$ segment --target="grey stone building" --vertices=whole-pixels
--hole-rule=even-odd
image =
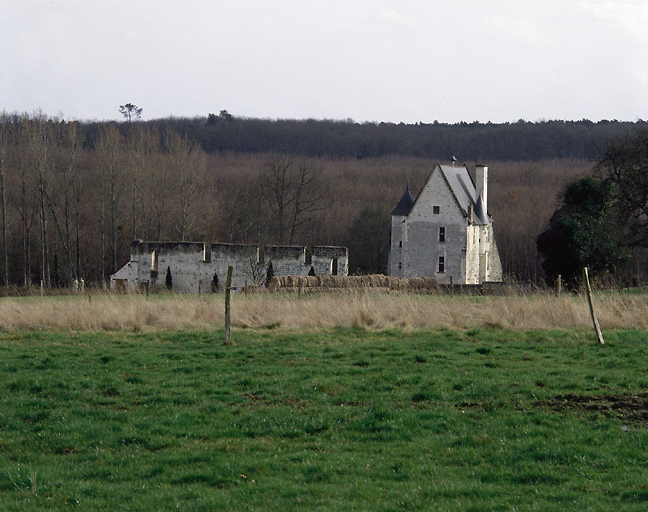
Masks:
[[[228,266],[233,266],[232,287],[239,290],[247,285],[256,286],[264,284],[269,274],[306,276],[311,275],[348,275],[348,252],[346,247],[320,246],[309,248],[301,246],[265,246],[262,251],[256,245],[192,242],[155,242],[134,240],[131,245],[130,260],[111,277],[111,288],[130,288],[147,284],[150,290],[170,288],[175,292],[196,293],[201,289],[205,293],[224,289]]]
[[[442,284],[480,284],[488,282],[500,282],[502,278],[502,269],[499,255],[493,234],[493,220],[488,214],[487,208],[488,188],[488,168],[479,164],[476,168],[476,185],[465,167],[443,166],[437,163],[416,200],[412,198],[408,187],[392,214],[391,241],[388,270],[389,275],[400,277],[434,277]]]

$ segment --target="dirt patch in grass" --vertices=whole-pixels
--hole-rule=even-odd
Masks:
[[[607,417],[615,417],[626,421],[648,423],[648,393],[640,394],[627,394],[605,395],[590,396],[573,394],[564,394],[556,395],[554,398],[535,402],[534,405],[540,407],[548,407],[558,412],[562,412],[567,410],[589,412],[598,412]]]

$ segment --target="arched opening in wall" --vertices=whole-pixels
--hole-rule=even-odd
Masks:
[[[314,276],[316,275],[314,269],[314,268],[312,265],[308,273],[308,276]]]
[[[332,261],[332,268],[331,275],[336,276],[338,275],[338,259],[336,258],[335,257]]]
[[[203,261],[206,263],[210,263],[212,259],[211,256],[211,249],[209,245],[204,243],[203,248]]]
[[[158,254],[156,250],[153,250],[152,253],[151,267],[151,271],[157,272],[158,270]]]

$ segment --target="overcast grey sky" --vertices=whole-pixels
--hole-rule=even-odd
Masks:
[[[119,119],[118,105],[131,102],[143,107],[143,119],[171,116],[202,116],[225,109],[238,116],[272,118],[322,118],[367,121],[415,122],[503,121],[554,119],[648,119],[648,0],[162,0],[0,0],[0,110],[30,112],[40,108],[48,115],[62,114],[66,119]]]

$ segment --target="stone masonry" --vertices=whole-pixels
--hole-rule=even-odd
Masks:
[[[151,291],[167,289],[167,275],[170,275],[171,288],[174,292],[187,293],[222,291],[225,287],[228,265],[233,266],[232,288],[240,290],[247,285],[253,286],[265,284],[268,275],[348,275],[348,252],[345,247],[319,246],[308,248],[300,246],[267,246],[262,249],[255,245],[191,242],[155,242],[134,240],[131,245],[130,260],[111,277],[111,288],[129,288],[147,285]]]
[[[502,268],[493,233],[493,221],[487,211],[487,193],[488,167],[476,166],[476,185],[465,167],[441,166],[438,162],[417,198],[413,200],[408,188],[392,214],[391,239],[388,270],[390,275],[402,278],[417,277],[434,277],[442,284],[480,284],[488,282],[500,282],[502,278]]]

